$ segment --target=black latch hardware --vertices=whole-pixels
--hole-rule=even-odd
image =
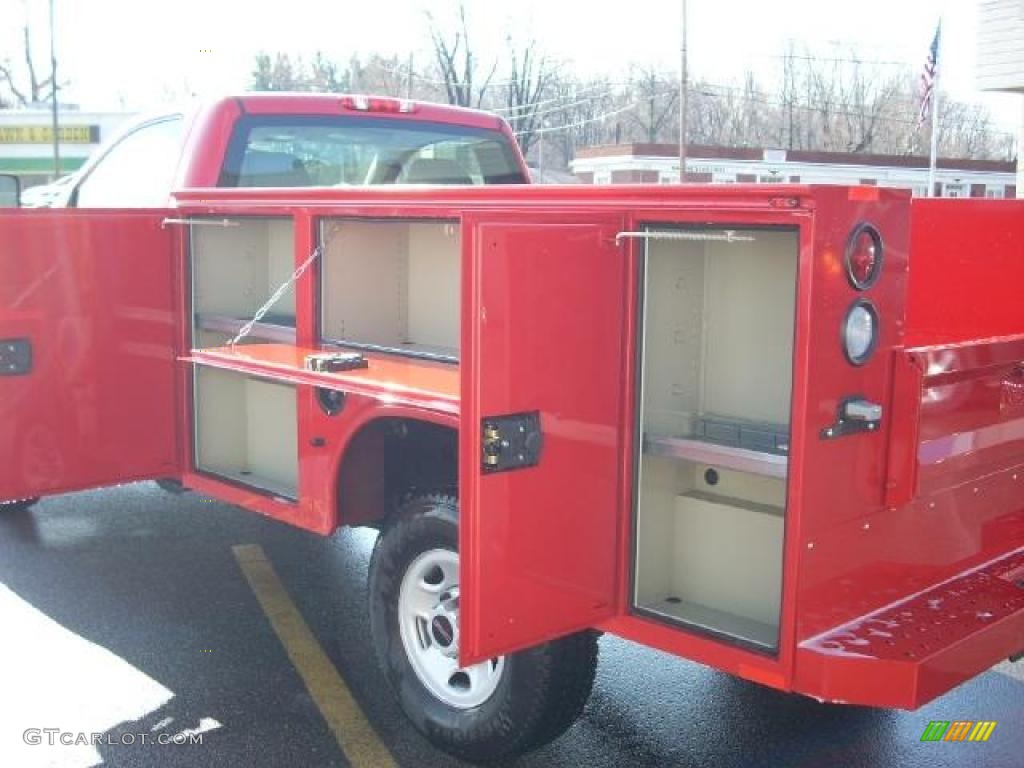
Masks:
[[[836,422],[821,431],[821,439],[832,439],[856,433],[877,431],[880,427],[883,413],[883,409],[881,405],[867,400],[862,397],[856,396],[846,398],[840,402]]]
[[[543,442],[540,424],[540,416],[539,411],[484,418],[482,424],[482,468],[485,473],[490,473],[534,466],[538,464]]]
[[[361,353],[317,353],[308,355],[305,359],[305,366],[307,370],[318,372],[326,372],[330,373],[367,368],[368,362]]]
[[[30,339],[2,339],[0,343],[0,375],[10,376],[25,375],[31,372],[32,364],[32,348]]]

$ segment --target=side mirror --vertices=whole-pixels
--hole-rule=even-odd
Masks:
[[[0,174],[0,208],[5,207],[20,207],[21,184],[20,180],[17,176]]]

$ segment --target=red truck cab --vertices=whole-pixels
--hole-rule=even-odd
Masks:
[[[493,184],[527,183],[530,175],[508,123],[491,113],[443,105],[372,96],[299,93],[249,93],[210,101],[198,107],[149,113],[131,121],[50,196],[48,207],[138,208],[168,206],[173,189],[236,186],[333,187],[404,183]]]

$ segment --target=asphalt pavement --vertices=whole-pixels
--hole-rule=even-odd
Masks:
[[[348,718],[365,718],[398,766],[456,766],[461,764],[434,749],[407,724],[376,666],[366,618],[366,571],[375,533],[350,529],[323,539],[190,492],[177,497],[144,483],[47,499],[28,512],[0,513],[0,766],[350,766],[339,740],[338,723],[331,724],[305,682],[310,653],[290,654],[238,560],[239,546],[263,554],[307,629],[312,651],[354,702]],[[1002,665],[914,713],[822,705],[798,696],[782,694],[606,635],[594,694],[581,720],[562,739],[517,763],[522,766],[717,766],[919,766],[1024,767],[1024,664]],[[921,735],[930,720],[992,720],[998,723],[987,743],[921,743]]]

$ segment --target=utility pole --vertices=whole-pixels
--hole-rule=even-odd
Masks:
[[[687,0],[681,0],[681,59],[679,93],[679,154],[680,184],[686,183],[687,136],[687,92],[688,88],[687,55]]]
[[[408,77],[406,98],[411,101],[413,96],[414,61],[412,52],[410,52],[408,62]]]
[[[55,23],[54,0],[49,0],[49,24],[51,71],[51,112],[54,170],[54,179],[60,178],[61,173],[60,144],[58,107],[58,95],[57,62],[55,50]]]

